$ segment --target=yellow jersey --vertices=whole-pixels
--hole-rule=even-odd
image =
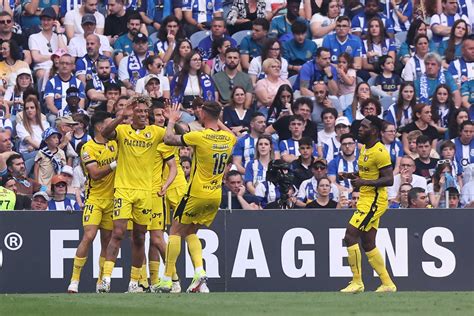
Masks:
[[[12,191],[3,187],[0,187],[0,211],[3,211],[14,210],[16,202],[16,194]]]
[[[98,167],[102,167],[108,165],[117,159],[118,146],[116,142],[112,140],[104,144],[98,143],[93,139],[84,144],[80,152],[82,166],[87,179],[86,188],[86,198],[92,197],[100,199],[113,199],[114,193],[114,184],[115,170],[99,180],[91,179],[87,170],[86,166],[91,163],[97,163]]]
[[[389,153],[383,144],[378,142],[372,147],[366,150],[365,144],[362,148],[358,160],[359,178],[366,180],[377,180],[380,176],[379,170],[383,168],[391,165],[391,161]],[[388,196],[386,187],[362,186],[360,188],[360,196],[356,209],[367,212],[373,210],[374,207],[382,208],[386,208],[388,204]]]
[[[133,129],[130,124],[122,124],[116,127],[116,138],[118,146],[118,162],[115,179],[115,188],[150,190],[152,190],[152,183],[154,163],[158,145],[162,142],[166,131],[162,128],[154,125],[149,125],[142,129],[138,130]]]
[[[183,170],[181,166],[179,154],[179,147],[174,146],[170,146],[173,148],[174,152],[174,158],[176,162],[177,168],[177,173],[175,178],[168,188],[168,189],[172,189],[178,187],[185,187],[187,184],[186,178]],[[168,179],[169,171],[169,166],[165,164],[162,177],[163,179],[163,184]]]
[[[207,199],[221,199],[221,194],[222,180],[225,168],[231,156],[232,150],[236,140],[234,135],[226,131],[215,131],[211,129],[205,129],[201,131],[193,131],[181,136],[185,145],[194,147],[194,152],[191,170],[190,180],[187,191],[187,195]]]
[[[161,188],[165,182],[163,179],[163,175],[164,165],[166,166],[165,162],[170,159],[174,159],[174,147],[169,146],[163,143],[160,143],[157,148],[157,152],[155,157],[155,161],[153,171],[152,188],[153,192],[160,192]]]

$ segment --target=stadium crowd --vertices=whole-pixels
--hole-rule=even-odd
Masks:
[[[182,111],[180,127],[184,131],[203,129],[199,119],[200,110],[205,101],[217,101],[222,107],[221,121],[238,137],[226,174],[221,208],[263,209],[280,199],[280,185],[266,180],[267,167],[277,158],[293,177],[289,200],[294,208],[348,208],[354,206],[358,196],[350,181],[340,177],[341,172],[356,172],[360,146],[357,141],[359,124],[366,115],[377,115],[385,120],[380,138],[391,155],[395,178],[389,193],[390,208],[474,207],[474,81],[474,5],[471,0],[392,0],[384,2],[377,0],[233,0],[131,0],[81,0],[19,0],[2,2],[0,9],[0,173],[2,177],[0,192],[0,209],[79,210],[83,207],[87,183],[80,157],[81,147],[91,139],[90,117],[94,112],[103,111],[114,114],[126,107],[130,96],[142,94],[153,98],[148,123],[155,124],[168,114],[169,105],[179,103]],[[188,180],[192,169],[193,147],[181,147],[179,151],[181,166]]]

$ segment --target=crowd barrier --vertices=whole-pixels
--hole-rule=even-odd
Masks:
[[[198,234],[203,242],[203,256],[209,280],[209,286],[212,291],[335,291],[347,285],[351,275],[343,240],[345,229],[352,210],[310,210],[220,211],[211,229],[201,229]],[[377,238],[377,244],[400,291],[474,291],[474,276],[472,272],[474,235],[474,209],[407,209],[403,210],[390,210],[383,216]],[[65,292],[71,275],[74,253],[82,235],[81,212],[38,212],[22,211],[18,212],[0,212],[0,293],[44,293]],[[130,273],[130,241],[124,240],[112,277],[112,292],[122,292],[126,290]],[[82,273],[80,292],[94,292],[97,274],[100,244],[97,237]],[[178,268],[183,287],[188,285],[193,275],[191,260],[183,246]],[[363,255],[363,277],[367,290],[374,290],[380,282]]]

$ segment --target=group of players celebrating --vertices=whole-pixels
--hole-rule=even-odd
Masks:
[[[205,129],[178,135],[176,123],[180,120],[179,105],[168,105],[168,109],[152,104],[148,97],[136,96],[130,99],[128,106],[112,119],[108,113],[98,112],[91,117],[91,127],[94,133],[93,138],[82,147],[81,159],[88,181],[83,217],[84,233],[75,255],[71,280],[68,289],[68,293],[78,293],[81,270],[85,265],[90,247],[100,228],[101,250],[99,263],[100,269],[96,290],[99,294],[110,292],[112,273],[122,240],[126,237],[127,227],[131,230],[132,263],[128,293],[143,292],[145,287],[156,293],[182,292],[176,269],[176,262],[181,250],[182,239],[185,238],[195,271],[194,277],[186,292],[208,293],[206,272],[203,268],[202,245],[196,234],[199,227],[211,225],[218,211],[222,194],[221,187],[223,178],[236,138],[219,120],[221,108],[217,102],[205,102],[200,111],[199,122]],[[359,140],[363,145],[358,162],[360,172],[341,175],[354,182],[361,192],[357,208],[347,227],[345,238],[353,280],[341,292],[357,293],[365,291],[361,273],[361,253],[359,247],[360,241],[371,265],[378,274],[382,282],[377,292],[395,292],[397,289],[387,272],[383,259],[375,244],[375,239],[380,218],[388,208],[387,187],[393,184],[393,173],[389,154],[378,138],[383,124],[378,117],[368,116],[362,121],[359,131]],[[178,146],[192,146],[194,151],[190,180],[186,182],[183,171],[179,166]],[[150,234],[148,265],[151,283],[148,287],[145,251],[145,235],[148,230]],[[164,275],[159,278],[160,255],[165,264]],[[163,232],[170,223],[168,243],[165,242]],[[154,125],[148,124],[150,113],[154,116]],[[170,222],[170,210],[174,211]],[[165,127],[165,112],[168,123]]]

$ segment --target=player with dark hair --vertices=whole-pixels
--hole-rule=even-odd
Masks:
[[[360,240],[369,262],[381,279],[382,285],[377,288],[376,292],[395,292],[397,288],[391,279],[385,267],[384,261],[375,244],[376,236],[380,218],[388,208],[388,197],[386,187],[393,185],[393,171],[390,156],[384,145],[379,140],[379,136],[382,129],[382,120],[375,116],[369,115],[361,121],[358,133],[359,139],[363,145],[358,160],[358,173],[342,173],[342,177],[352,180],[353,187],[360,189],[360,197],[357,203],[355,212],[349,222],[344,239],[347,247],[349,264],[354,277],[349,285],[340,292],[356,293],[365,291],[361,273],[361,253],[359,247]]]
[[[225,168],[230,158],[236,139],[231,132],[219,129],[218,121],[221,110],[220,104],[214,102],[204,102],[200,116],[200,120],[206,129],[199,131],[195,131],[182,135],[175,135],[174,126],[180,117],[179,105],[174,105],[169,113],[169,119],[165,136],[165,144],[179,146],[192,146],[194,150],[191,178],[188,185],[186,194],[181,200],[174,214],[174,220],[171,225],[166,255],[166,263],[165,274],[160,282],[159,291],[167,293],[171,291],[172,285],[172,274],[174,273],[176,261],[181,251],[181,239],[185,238],[188,245],[188,249],[195,269],[195,274],[192,282],[186,292],[208,292],[206,274],[203,268],[202,251],[202,245],[196,233],[202,225],[210,226],[216,215],[222,198],[222,182]]]
[[[101,280],[101,277],[105,260],[105,252],[110,239],[113,226],[112,219],[115,169],[117,165],[116,159],[117,155],[117,143],[113,140],[108,141],[102,134],[104,127],[112,120],[110,114],[105,112],[96,112],[91,119],[91,128],[94,132],[94,137],[82,146],[80,155],[83,168],[87,177],[86,192],[86,198],[83,215],[84,235],[77,249],[74,259],[73,270],[70,284],[68,288],[68,293],[77,293],[80,276],[83,267],[86,262],[88,253],[91,245],[96,236],[98,229],[100,229],[101,245],[101,251],[99,261],[99,272],[98,285]]]
[[[132,257],[132,267],[128,292],[140,292],[138,281],[141,276],[141,271],[145,256],[145,235],[147,231],[147,226],[151,224],[152,210],[153,170],[154,166],[153,162],[157,152],[158,145],[162,142],[165,132],[163,128],[155,125],[148,125],[148,115],[151,104],[151,98],[142,96],[135,96],[130,99],[126,108],[118,112],[115,119],[105,127],[102,133],[107,139],[116,139],[118,146],[118,162],[114,186],[113,229],[111,239],[107,248],[102,281],[99,287],[99,292],[109,292],[112,273],[121,243],[125,235],[128,220],[133,220]],[[131,117],[131,124],[124,124],[125,117]]]

